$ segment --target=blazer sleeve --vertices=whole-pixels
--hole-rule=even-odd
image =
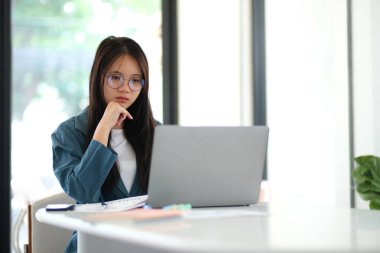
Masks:
[[[80,203],[91,203],[103,201],[101,194],[101,187],[117,158],[117,154],[112,150],[106,147],[102,144],[94,140],[91,141],[87,149],[84,148],[85,142],[85,136],[75,128],[73,122],[68,121],[60,125],[56,131],[51,136],[52,140],[53,158],[53,166],[54,172],[62,188],[67,194],[75,199]]]

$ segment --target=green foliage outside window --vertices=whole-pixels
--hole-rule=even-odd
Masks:
[[[73,114],[79,111],[87,102],[88,77],[95,51],[98,44],[105,36],[114,35],[134,36],[138,28],[131,22],[126,22],[122,20],[135,20],[135,16],[143,14],[148,16],[160,9],[160,1],[156,0],[143,1],[135,0],[114,0],[108,1],[94,0],[13,0],[12,5],[12,94],[12,112],[14,118],[22,118],[23,112],[33,99],[39,99],[49,87],[58,92],[58,97],[64,101],[66,113]]]

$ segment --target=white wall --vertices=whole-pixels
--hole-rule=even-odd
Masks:
[[[249,22],[247,18],[249,11],[248,7],[249,1],[243,0],[239,1],[233,0],[197,0],[189,1],[178,1],[178,15],[179,81],[179,124],[184,125],[248,125],[252,123],[251,102],[251,91],[249,87],[250,79],[250,60]]]
[[[375,0],[357,0],[353,2],[353,65],[354,97],[354,155],[358,156],[370,154],[380,156],[380,118],[378,110],[380,107],[380,71],[377,69],[380,64],[380,6],[380,2]],[[368,203],[364,201],[356,194],[356,205],[361,208],[368,208]]]
[[[270,128],[270,139],[268,153],[268,174],[270,187],[272,191],[272,201],[278,203],[298,203],[306,205],[350,206],[349,163],[349,137],[348,104],[346,0],[333,1],[325,0],[290,0],[286,1],[268,0],[266,2],[267,98],[267,121]]]

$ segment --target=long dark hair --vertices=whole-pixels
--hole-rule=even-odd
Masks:
[[[142,72],[142,77],[145,81],[144,86],[136,100],[128,109],[134,119],[132,120],[125,120],[123,123],[123,131],[125,136],[135,151],[137,167],[136,176],[138,176],[143,193],[147,192],[154,130],[156,123],[153,116],[148,95],[149,87],[149,68],[146,56],[139,44],[130,38],[110,36],[104,39],[98,46],[90,74],[89,89],[88,123],[87,136],[87,147],[93,137],[96,128],[103,115],[107,105],[104,98],[103,87],[105,77],[112,64],[119,56],[127,54],[136,60]],[[115,163],[102,186],[102,194],[108,194],[112,188],[120,177],[117,163]]]

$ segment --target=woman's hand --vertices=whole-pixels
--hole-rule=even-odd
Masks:
[[[98,141],[104,145],[107,146],[108,142],[109,134],[112,128],[121,128],[122,124],[122,123],[126,118],[133,119],[132,115],[124,108],[117,103],[112,101],[107,105],[107,106],[105,111],[96,129],[94,134],[93,139]]]
[[[112,101],[107,105],[107,106],[104,113],[99,125],[103,125],[110,130],[115,127],[121,127],[123,122],[126,118],[133,119],[132,115],[124,108],[117,103]]]

